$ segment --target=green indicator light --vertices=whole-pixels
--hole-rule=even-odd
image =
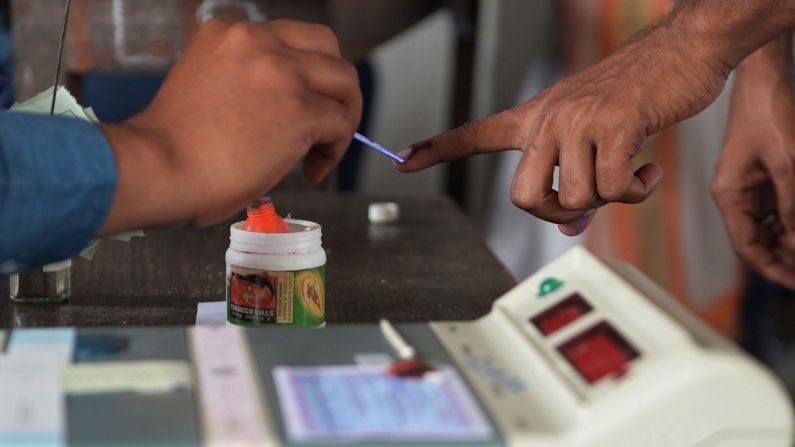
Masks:
[[[555,291],[563,286],[563,282],[555,278],[546,278],[541,284],[539,288],[539,297],[545,296]]]

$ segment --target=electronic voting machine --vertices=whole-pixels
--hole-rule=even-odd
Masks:
[[[0,358],[0,406],[0,445],[83,445],[234,446],[441,445],[557,447],[610,446],[788,447],[793,445],[793,411],[786,391],[768,371],[685,310],[638,271],[619,263],[604,263],[578,247],[547,266],[495,302],[491,313],[476,321],[394,325],[403,338],[433,370],[418,377],[397,377],[386,372],[396,355],[376,325],[330,326],[322,329],[244,329],[228,326],[183,328],[19,329],[7,334],[4,353]],[[58,371],[58,383],[39,376]],[[50,364],[35,363],[45,357]]]

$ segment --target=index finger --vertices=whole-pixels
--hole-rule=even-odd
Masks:
[[[521,114],[513,109],[509,109],[479,121],[468,123],[425,141],[415,144],[399,154],[409,159],[405,164],[395,165],[400,172],[411,172],[427,168],[439,163],[456,160],[474,155],[514,149],[523,149],[526,144],[526,132]]]

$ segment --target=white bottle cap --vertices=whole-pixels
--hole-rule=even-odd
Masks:
[[[368,216],[370,223],[377,224],[390,223],[395,222],[399,218],[400,210],[398,203],[388,202],[377,202],[369,204],[368,212]]]

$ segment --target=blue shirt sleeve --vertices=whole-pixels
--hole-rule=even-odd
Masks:
[[[112,150],[100,130],[89,122],[71,118],[53,117],[20,112],[1,112],[0,117],[0,275],[5,275],[69,258],[77,254],[98,232],[105,220],[112,204],[117,182],[115,162]]]

